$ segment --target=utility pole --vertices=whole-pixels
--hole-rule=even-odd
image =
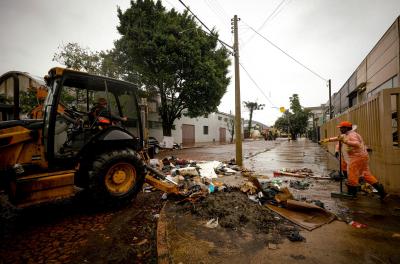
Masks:
[[[239,56],[238,30],[238,18],[236,14],[233,19],[233,23],[234,43],[233,47],[234,49],[234,53],[235,75],[235,129],[236,151],[236,164],[242,167],[243,163],[242,151],[241,116],[241,108],[240,89]]]
[[[331,93],[331,79],[328,80],[329,94],[329,119],[332,119],[333,117],[332,112],[332,108]]]

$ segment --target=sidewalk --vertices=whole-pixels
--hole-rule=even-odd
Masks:
[[[235,142],[231,143],[227,142],[224,143],[217,141],[214,142],[212,141],[210,142],[197,142],[193,144],[182,145],[182,149],[197,148],[207,147],[211,147],[221,145],[226,145],[235,144]],[[242,140],[243,143],[255,141],[266,141],[262,138],[258,139],[254,140],[254,139],[247,138]]]
[[[161,212],[159,221],[158,242],[165,241],[159,245],[159,249],[163,249],[163,256],[158,259],[160,263],[283,263],[291,262],[306,263],[400,263],[400,215],[399,200],[393,199],[382,205],[377,197],[359,195],[357,199],[353,201],[334,199],[329,196],[332,191],[338,191],[339,183],[323,180],[312,180],[312,187],[308,190],[291,190],[296,198],[305,197],[309,199],[318,199],[325,203],[327,209],[337,214],[347,221],[353,220],[365,224],[366,228],[358,229],[343,221],[338,220],[311,231],[301,231],[301,235],[306,238],[306,242],[291,242],[287,239],[277,245],[277,249],[271,249],[265,242],[269,234],[260,234],[249,233],[245,230],[237,231],[220,227],[209,229],[204,226],[205,220],[201,220],[186,212],[176,211],[172,202],[168,202]],[[311,168],[316,174],[326,175],[331,168],[335,168],[337,162],[327,153],[316,144],[303,139],[297,141],[283,142],[271,150],[249,158],[246,162],[246,166],[260,174],[272,177],[272,170],[286,168]],[[294,179],[289,177],[279,177],[279,179]]]

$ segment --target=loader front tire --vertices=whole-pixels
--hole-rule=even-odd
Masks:
[[[124,149],[103,153],[96,157],[88,171],[88,191],[89,195],[97,205],[105,205],[116,206],[125,204],[133,199],[141,189],[144,181],[145,171],[144,163],[136,152],[130,149]]]

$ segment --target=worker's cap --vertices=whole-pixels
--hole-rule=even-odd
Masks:
[[[337,127],[339,128],[344,127],[352,128],[352,123],[348,121],[342,121],[342,123],[341,121]]]

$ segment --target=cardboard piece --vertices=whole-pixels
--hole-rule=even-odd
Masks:
[[[288,199],[287,201],[286,208],[282,208],[274,205],[267,204],[267,207],[290,221],[310,231],[323,225],[335,220],[336,216],[328,211],[318,206],[304,202],[297,201]]]

